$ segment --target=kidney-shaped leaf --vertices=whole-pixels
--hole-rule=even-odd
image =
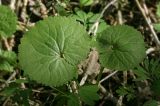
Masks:
[[[82,60],[87,57],[87,53],[89,52],[89,47],[90,49],[89,43],[90,41],[84,28],[72,18],[60,17],[50,17],[46,19],[37,23],[35,27],[31,28],[25,35],[22,39],[19,48],[19,57],[20,65],[26,74],[28,74],[30,78],[44,84],[52,86],[59,86],[65,83],[70,80],[77,75],[77,64]]]
[[[8,37],[12,35],[16,30],[16,26],[17,20],[16,14],[8,7],[6,6],[2,6],[1,4],[0,9],[0,36]]]
[[[117,26],[113,26],[108,28],[101,33],[100,34],[98,37],[98,48],[100,55],[100,61],[103,66],[112,69],[121,70],[125,70],[134,68],[135,66],[141,62],[145,55],[145,43],[144,43],[142,35],[138,31],[133,28],[129,26],[123,25],[119,25]]]

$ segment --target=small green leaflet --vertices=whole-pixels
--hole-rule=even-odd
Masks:
[[[137,66],[133,71],[137,76],[137,78],[133,80],[136,81],[140,81],[148,79],[150,79],[149,74],[150,73],[147,73],[145,69],[140,66]]]
[[[160,23],[157,23],[153,25],[155,29],[159,32],[160,32]]]
[[[84,86],[80,87],[79,92],[80,99],[87,104],[91,106],[94,106],[95,102],[94,104],[94,101],[99,100],[99,95],[97,93],[98,89],[99,89],[97,85],[86,85],[88,86]]]
[[[68,97],[67,106],[80,106],[80,102],[78,96],[74,94],[71,94],[66,97]]]
[[[142,105],[145,106],[159,106],[158,101],[154,100],[150,100],[146,102]]]
[[[160,1],[156,6],[157,8],[156,14],[159,18],[160,16]],[[160,32],[160,23],[157,23],[153,24],[154,28],[159,32]]]
[[[160,95],[160,79],[158,80],[154,80],[151,86],[152,91],[153,89],[154,94],[159,95]]]
[[[88,6],[92,4],[93,4],[94,0],[80,0],[80,4],[83,6]]]
[[[14,67],[16,64],[17,57],[15,53],[16,52],[10,51],[8,51],[0,50],[0,71],[5,71],[12,72]]]
[[[159,18],[160,16],[160,2],[156,5],[157,9],[156,13]]]
[[[120,96],[126,96],[127,100],[128,101],[129,101],[135,98],[136,97],[135,94],[134,87],[133,89],[134,86],[127,85],[125,86],[120,86],[119,89],[116,90],[116,93]]]
[[[136,66],[142,61],[145,56],[145,43],[144,43],[142,35],[138,31],[131,27],[126,25],[116,25],[118,26],[113,26],[109,27],[101,33],[99,34],[97,39],[98,43],[97,46],[100,56],[100,62],[102,65],[103,66],[112,69],[119,70],[123,70],[132,69]]]
[[[86,30],[90,29],[94,23],[95,23],[97,19],[100,15],[101,14],[96,14],[91,12],[87,13],[86,13],[83,11],[79,10],[75,10],[75,14],[70,16],[74,18],[86,27]],[[106,29],[106,28],[110,26],[108,25],[107,25],[105,21],[102,19],[100,19],[97,31],[97,33],[99,33]]]
[[[13,72],[14,67],[11,65],[6,61],[0,61],[0,71],[2,71]]]
[[[0,8],[0,36],[6,37],[10,37],[16,30],[16,27],[17,19],[16,15],[9,7],[1,5]]]
[[[16,89],[18,88],[14,87],[10,86],[12,87],[7,87],[3,89],[0,93],[0,96],[4,96],[8,97],[12,95],[14,95],[14,93],[18,90]]]
[[[66,83],[72,79],[77,76],[77,66],[80,62],[81,61],[86,58],[88,53],[89,53],[90,47],[90,39],[84,27],[71,18],[62,17],[58,16],[60,17],[50,17],[44,20],[39,22],[32,28],[28,31],[22,39],[19,48],[19,57],[20,65],[24,71],[31,79],[35,80],[40,83],[51,86],[58,86],[62,85]]]
[[[144,80],[148,79],[153,81],[153,82],[160,79],[160,59],[145,59],[143,62],[143,66],[140,66],[140,65],[133,70],[133,72],[137,75],[139,80]]]

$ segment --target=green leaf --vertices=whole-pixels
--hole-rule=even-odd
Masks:
[[[138,65],[143,59],[145,55],[145,43],[144,43],[142,35],[138,31],[133,28],[129,26],[123,25],[119,25],[117,26],[113,26],[109,27],[101,33],[98,36],[98,43],[97,47],[100,55],[100,62],[102,65],[103,66],[111,69],[122,70],[126,70],[131,69]]]
[[[158,80],[154,80],[152,86],[151,84],[151,88],[156,95],[160,95],[160,79]]]
[[[0,92],[1,97],[2,95],[7,97],[13,95],[17,90],[17,88],[15,87],[8,87],[4,88],[2,92]]]
[[[158,60],[151,60],[149,67],[149,69],[150,69],[148,73],[149,73],[150,77],[154,80],[160,79],[160,59],[156,59]]]
[[[18,103],[19,106],[30,106],[29,101],[29,97],[31,96],[32,90],[30,89],[17,89],[17,90],[14,96],[10,98],[15,102]]]
[[[128,94],[127,90],[123,87],[118,87],[120,88],[116,90],[116,93],[120,94],[118,95],[120,96],[124,96]]]
[[[87,15],[89,23],[92,23],[97,22],[95,21],[99,18],[100,14],[96,14],[91,12],[90,11]],[[99,22],[103,21],[102,20],[101,18]]]
[[[68,16],[69,14],[69,13],[63,6],[59,5],[55,5],[55,8],[57,12],[60,16]]]
[[[5,60],[9,63],[13,65],[16,64],[17,57],[15,52],[11,51],[8,51],[0,50],[0,58],[1,60]]]
[[[156,13],[159,18],[160,16],[160,1],[157,5],[157,9]]]
[[[97,33],[98,34],[102,32],[107,28],[110,26],[108,25],[107,25],[105,21],[101,21],[103,22],[100,22],[98,26]],[[90,29],[91,28],[93,24],[92,22],[91,24],[89,24]]]
[[[88,85],[86,86],[82,86],[79,90],[79,95],[82,101],[91,106],[94,106],[94,102],[95,100],[99,100],[99,95],[97,94],[98,88],[98,86],[96,85]]]
[[[127,85],[128,86],[124,86],[118,87],[120,88],[116,90],[116,94],[117,92],[119,96],[126,96],[127,100],[128,101],[129,101],[135,98],[135,92],[133,88],[135,86],[131,86]]]
[[[137,76],[137,78],[133,80],[136,81],[142,81],[143,80],[150,79],[149,74],[150,73],[147,73],[145,69],[140,66],[137,66],[136,69],[133,70],[133,71]]]
[[[88,6],[93,4],[94,1],[92,0],[80,0],[80,5],[84,6]]]
[[[87,14],[88,18],[88,23],[90,24],[89,27],[91,28],[94,23],[95,23],[98,18],[99,18],[100,14],[95,14],[91,12],[90,12]],[[101,33],[103,31],[108,27],[110,26],[108,25],[107,25],[105,21],[102,19],[100,19],[97,31],[97,33]]]
[[[40,83],[47,85],[54,86],[59,86],[66,83],[72,79],[77,76],[77,66],[80,62],[81,61],[86,58],[90,48],[90,40],[88,35],[83,26],[78,23],[73,19],[72,18],[60,17],[50,17],[46,19],[37,23],[34,28],[27,32],[23,38],[22,37],[21,43],[19,47],[19,57],[20,65],[26,74],[28,74],[31,79],[35,80]]]
[[[94,23],[95,23],[97,19],[100,15],[101,14],[95,14],[91,12],[87,13],[83,12],[85,11],[79,10],[75,10],[76,12],[74,16],[72,13],[71,17],[75,18],[75,20],[79,21],[81,24],[85,26],[87,30],[91,28]],[[97,33],[99,33],[106,29],[106,28],[110,26],[108,25],[107,25],[105,21],[102,19],[100,19],[97,31]]]
[[[68,99],[67,95],[58,95],[56,96],[54,101],[57,103],[53,105],[57,106],[65,106],[63,105],[67,104]],[[69,94],[68,93],[68,95],[69,95]]]
[[[4,71],[13,72],[14,65],[16,65],[16,61],[17,57],[15,53],[16,52],[8,51],[0,50],[0,61],[1,59],[0,64],[0,70]]]
[[[147,76],[148,74],[149,79],[154,80],[152,81],[156,80],[159,80],[160,78],[160,66],[159,62],[160,64],[160,59],[155,59],[157,60],[153,59],[149,60],[150,59],[145,59],[143,64],[144,66],[143,67],[145,68],[143,68],[146,72]]]
[[[6,61],[0,61],[0,71],[4,71],[13,72],[13,68],[15,68]]]
[[[8,7],[1,5],[0,8],[0,36],[9,37],[16,31],[16,27],[17,19],[16,14]]]
[[[158,106],[158,101],[154,100],[150,100],[146,102],[142,105],[145,106]]]
[[[72,16],[78,21],[82,22],[84,24],[88,23],[87,22],[87,18],[88,18],[86,13],[84,11],[78,10],[77,9],[76,13],[77,14]]]
[[[18,84],[25,83],[29,83],[29,81],[25,79],[17,79],[12,82],[14,82]]]
[[[67,96],[69,99],[67,103],[67,106],[80,106],[80,105],[79,101],[78,96],[74,95],[75,94],[71,94]]]
[[[105,21],[104,21],[100,23],[98,27],[97,33],[101,33],[103,31],[110,26],[108,25],[107,25]]]
[[[158,23],[156,24],[154,24],[154,28],[159,32],[160,32],[160,24]]]

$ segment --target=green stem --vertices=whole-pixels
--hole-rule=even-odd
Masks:
[[[54,87],[50,87],[53,89],[59,92],[64,95],[66,95],[64,92]]]
[[[104,68],[105,67],[101,67],[100,71],[97,78],[97,84],[98,84],[102,76],[102,75]]]

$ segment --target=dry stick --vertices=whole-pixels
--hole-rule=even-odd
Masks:
[[[117,98],[112,95],[114,94],[108,93],[109,94],[105,97],[104,97],[103,101],[97,106],[104,106],[104,105],[106,101],[106,100],[110,100],[111,101],[115,104],[117,103],[118,99]]]
[[[10,99],[10,97],[7,97],[7,98],[2,105],[3,106],[7,106],[7,103]]]
[[[71,86],[73,93],[79,94],[78,93],[78,87],[76,81],[72,81],[71,84],[72,82]]]
[[[11,51],[12,48],[10,46],[6,38],[2,37],[2,40],[6,49],[9,51]]]
[[[84,85],[88,77],[88,73],[87,75],[86,72],[81,80],[79,85],[81,86]]]
[[[123,98],[123,96],[120,96],[117,102],[116,106],[122,106]]]
[[[18,13],[22,10],[20,9],[22,4],[21,1],[22,0],[17,0],[16,4],[15,5],[15,13],[18,14],[20,14]]]
[[[114,71],[114,72],[110,74],[101,80],[99,81],[99,85],[100,84],[114,75],[119,71]]]
[[[97,31],[100,19],[102,18],[104,13],[110,6],[114,4],[117,0],[113,0],[105,6],[100,14],[100,15],[96,20],[95,22],[91,27],[88,32],[88,34],[94,33],[92,34],[95,36]],[[94,31],[94,32],[93,33],[93,31]]]
[[[41,15],[38,10],[37,12],[37,9],[34,9],[34,6],[37,4],[33,3],[37,1],[30,0],[28,1],[29,3],[28,4],[30,8],[30,11],[36,15],[40,17],[41,17]]]
[[[123,83],[124,85],[127,84],[127,71],[124,71],[123,74]]]
[[[28,22],[27,21],[27,16],[28,18],[26,7],[27,9],[28,0],[23,0],[23,5],[21,14],[21,18],[22,18],[24,23]]]
[[[16,0],[11,0],[10,5],[9,5],[12,10],[14,11],[15,10],[15,6]]]
[[[48,14],[47,12],[47,8],[46,7],[42,2],[42,0],[37,0],[38,4],[39,3],[41,11],[40,12],[42,17],[44,18],[48,17],[47,13]]]
[[[127,71],[124,71],[123,74],[123,85],[125,86],[127,83]],[[123,100],[124,96],[120,96],[116,105],[117,106],[122,106],[123,104]]]
[[[147,48],[146,53],[147,55],[157,50],[156,49],[155,47],[152,47],[148,49]]]
[[[149,28],[152,34],[151,37],[153,37],[154,40],[157,45],[158,49],[160,48],[160,42],[156,33],[153,26],[150,18],[149,19],[147,12],[148,14],[148,11],[147,6],[143,3],[144,8],[142,7],[139,1],[140,0],[135,0],[137,5],[143,16],[148,25]]]
[[[107,91],[103,86],[102,84],[101,86],[101,83],[114,75],[119,71],[114,71],[114,72],[107,76],[99,82],[98,86],[99,86],[101,91],[103,94],[107,94],[108,93],[108,95],[106,96],[105,97],[101,104],[98,106],[103,106],[103,105],[105,101],[106,100],[110,98],[110,100],[111,100],[116,104],[118,101],[119,100],[115,97],[114,97],[112,93],[109,93]],[[103,81],[102,82],[102,80],[103,80]]]
[[[0,91],[7,86],[10,82],[16,75],[16,71],[14,71],[4,84],[1,85],[0,90]],[[7,97],[7,98],[4,102],[2,106],[6,106],[7,103],[10,99],[10,97]]]
[[[119,24],[123,24],[123,20],[122,13],[120,9],[118,9],[118,18]],[[116,4],[118,5],[120,4]],[[119,7],[120,6],[118,6],[118,7]]]
[[[5,83],[1,85],[0,91],[1,90],[5,87],[5,86],[9,84],[9,83],[16,75],[16,71],[14,71],[7,80],[6,82],[5,80]]]

